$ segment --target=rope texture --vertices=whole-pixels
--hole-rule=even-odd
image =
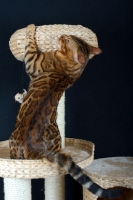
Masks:
[[[4,193],[5,200],[31,200],[31,180],[29,179],[25,179],[9,178],[4,178],[4,187],[5,195]]]

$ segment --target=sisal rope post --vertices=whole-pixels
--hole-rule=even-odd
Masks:
[[[31,181],[30,179],[26,179],[10,178],[4,178],[4,196],[5,200],[31,200]]]
[[[49,177],[45,178],[45,200],[65,200],[65,176],[63,175],[61,176]],[[60,132],[62,140],[62,148],[66,147],[65,146],[65,93],[64,93],[59,102],[58,108],[57,113],[58,111],[57,122]]]
[[[65,200],[65,177],[64,175],[62,176],[49,177],[45,179],[45,200]]]
[[[65,146],[65,94],[64,92],[59,102],[59,104],[57,110],[57,114],[58,112],[57,117],[57,122],[59,129],[62,141],[62,148],[66,147]]]

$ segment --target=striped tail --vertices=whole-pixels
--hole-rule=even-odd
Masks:
[[[70,155],[62,153],[58,153],[60,154],[56,154],[56,159],[54,160],[58,163],[59,167],[63,168],[65,170],[77,181],[84,187],[90,191],[90,192],[99,197],[108,198],[116,198],[121,196],[122,194],[122,190],[120,189],[105,189],[101,187],[92,181],[90,177],[86,175],[82,169],[74,163]]]

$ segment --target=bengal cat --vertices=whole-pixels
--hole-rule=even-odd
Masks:
[[[81,75],[89,59],[90,54],[101,54],[101,49],[91,46],[81,39],[75,36],[71,35],[62,35],[59,39],[59,43],[60,47],[59,50],[47,52],[43,53],[39,51],[35,42],[35,25],[29,25],[26,29],[26,37],[25,56],[24,60],[27,74],[28,74],[31,80],[27,94],[24,98],[23,102],[20,107],[16,122],[14,131],[11,136],[9,141],[10,145],[10,157],[13,159],[38,159],[47,158],[50,162],[59,164],[57,166],[64,169],[76,180],[82,185],[94,194],[98,196],[105,197],[111,197],[120,196],[121,191],[117,190],[106,190],[102,188],[96,184],[84,173],[82,169],[75,164],[69,154],[61,153],[61,139],[57,123],[56,124],[57,113],[57,109],[58,103],[64,91],[74,83]]]

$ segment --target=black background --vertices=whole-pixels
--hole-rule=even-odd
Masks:
[[[62,1],[48,0],[15,0],[9,1],[5,0],[1,0],[0,5],[0,92],[0,141],[7,140],[12,132],[15,122],[19,104],[14,102],[14,95],[22,90],[22,72],[23,66],[22,62],[17,61],[11,53],[8,44],[10,36],[18,29],[26,27],[28,24],[33,23],[36,25],[55,24],[80,24],[93,30],[97,35],[100,47],[104,52],[100,55],[94,57],[87,66],[82,76],[74,85],[74,86],[66,91],[66,137],[74,137],[92,141],[96,145],[95,158],[99,158],[115,156],[133,156],[133,68],[133,0],[117,0],[81,0]],[[82,189],[80,185],[74,181],[68,176],[66,176],[66,200],[82,200]],[[33,180],[33,200],[43,200],[43,180]],[[3,183],[1,178],[0,183],[0,199],[3,200]],[[28,87],[28,77],[24,72],[24,88]]]

